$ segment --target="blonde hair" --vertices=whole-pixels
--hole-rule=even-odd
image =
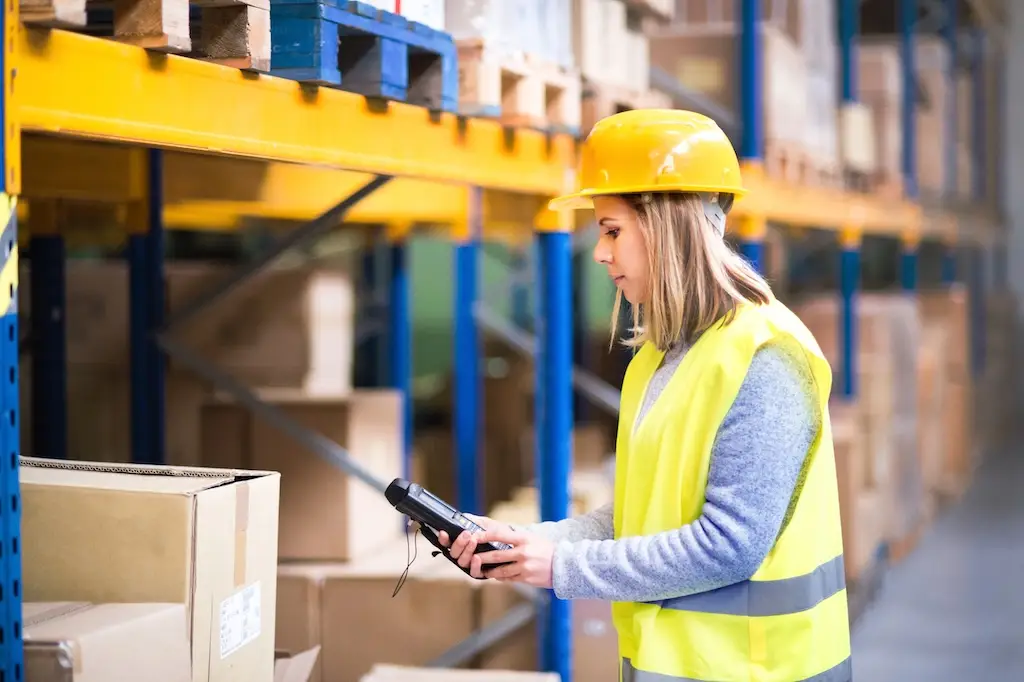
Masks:
[[[737,308],[743,303],[766,304],[773,298],[770,286],[718,233],[705,215],[702,199],[697,194],[662,192],[620,195],[637,213],[637,224],[645,241],[648,259],[650,288],[643,304],[633,306],[633,322],[629,337],[621,340],[624,345],[635,348],[650,340],[662,352],[678,341],[690,343],[720,319],[726,324],[730,323]],[[618,290],[612,315],[612,344],[618,335],[618,325],[623,293]]]

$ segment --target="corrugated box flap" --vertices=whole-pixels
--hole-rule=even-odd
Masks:
[[[294,656],[278,658],[275,662],[274,669],[274,682],[308,682],[320,652],[320,646],[318,645],[310,649]]]
[[[101,489],[149,493],[192,494],[230,482],[239,477],[259,476],[264,472],[234,471],[230,470],[101,463],[43,459],[21,457],[19,475],[22,482],[31,484]]]

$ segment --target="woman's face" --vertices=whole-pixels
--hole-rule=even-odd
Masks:
[[[595,262],[605,266],[610,277],[626,299],[634,306],[643,303],[649,289],[649,268],[646,244],[638,225],[636,212],[622,198],[611,196],[594,197],[594,207],[599,229],[599,238],[593,253]]]

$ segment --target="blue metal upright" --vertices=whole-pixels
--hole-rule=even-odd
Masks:
[[[957,61],[958,44],[957,37],[958,20],[957,13],[958,0],[945,0],[945,20],[943,26],[943,37],[950,56],[947,73],[947,85],[945,106],[946,120],[946,136],[944,142],[945,188],[947,196],[956,196],[958,183],[958,155],[959,139],[958,128]]]
[[[127,253],[129,272],[129,307],[131,456],[134,463],[159,464],[165,463],[165,358],[156,340],[156,334],[163,328],[165,307],[164,280],[163,173],[163,151],[152,149],[146,151],[147,204],[136,218],[132,228],[141,231],[129,235]]]
[[[972,97],[972,121],[971,130],[973,158],[973,195],[976,200],[984,200],[987,190],[987,131],[986,90],[987,80],[985,70],[986,62],[985,58],[986,42],[982,29],[976,29],[973,34],[971,67]]]
[[[481,482],[479,458],[481,427],[482,383],[481,371],[482,353],[475,313],[478,298],[479,278],[479,255],[482,226],[482,189],[473,186],[469,192],[468,222],[465,233],[455,247],[454,352],[453,361],[454,387],[454,422],[457,482],[457,504],[462,511],[477,514],[484,513],[481,497]]]
[[[411,480],[412,471],[411,458],[413,436],[412,365],[412,341],[411,280],[408,268],[408,244],[403,240],[390,246],[391,259],[389,296],[390,332],[390,385],[401,393],[403,403],[402,407],[403,425],[403,477],[407,480]]]
[[[839,22],[839,43],[841,94],[844,103],[857,102],[858,84],[857,58],[855,52],[855,44],[859,29],[859,8],[860,2],[856,0],[839,0],[838,14]]]
[[[842,360],[842,396],[847,399],[855,399],[857,392],[857,306],[857,294],[860,284],[861,271],[860,234],[852,233],[843,236],[840,257],[840,284],[841,300],[840,333]]]
[[[906,193],[909,198],[914,199],[918,196],[916,129],[916,59],[914,34],[917,17],[918,5],[917,0],[899,0],[898,19],[900,35],[900,48],[902,80],[901,126],[903,131],[902,144],[902,163]]]
[[[957,249],[955,243],[948,243],[944,245],[944,251],[942,257],[942,268],[941,273],[942,279],[942,283],[947,286],[953,285],[956,281],[957,275]]]
[[[840,289],[841,297],[840,334],[842,361],[842,377],[841,388],[843,397],[851,401],[856,396],[857,382],[857,291],[860,285],[861,269],[860,255],[861,237],[859,230],[847,228],[840,232]],[[841,92],[843,104],[856,103],[859,89],[855,43],[859,30],[859,2],[855,0],[839,0],[839,43]]]
[[[918,283],[918,265],[919,255],[918,253],[919,245],[916,240],[903,241],[900,262],[900,276],[901,288],[908,293],[917,291]]]
[[[985,36],[980,28],[973,32],[971,62],[973,90],[972,95],[972,119],[971,123],[973,162],[973,195],[976,202],[983,205],[987,192],[987,130],[985,54],[986,46]],[[974,249],[974,263],[972,267],[972,285],[969,292],[971,317],[971,328],[973,332],[972,363],[975,375],[979,376],[983,373],[985,365],[986,327],[986,274],[988,262],[986,251],[987,246],[977,245]]]
[[[557,521],[568,517],[570,510],[569,490],[572,462],[573,398],[572,376],[573,370],[573,315],[572,234],[567,231],[539,231],[538,235],[540,258],[538,273],[540,279],[537,362],[538,412],[537,417],[539,445],[536,464],[542,521]],[[560,674],[562,682],[570,682],[572,678],[572,660],[571,603],[556,598],[552,591],[542,628],[542,669]]]
[[[740,149],[740,156],[746,168],[755,167],[760,168],[764,150],[763,127],[763,88],[762,39],[760,31],[761,0],[742,0],[741,9],[738,19],[739,23],[740,102],[742,133]],[[764,271],[764,249],[765,225],[763,219],[752,217],[740,221],[740,251],[758,272]]]
[[[58,229],[55,205],[42,203],[36,206],[33,212],[33,228],[30,243],[30,287],[32,307],[32,410],[33,454],[42,457],[60,459],[66,458],[68,444],[66,326],[66,281],[64,240]]]
[[[901,119],[903,133],[902,154],[902,162],[906,195],[911,199],[916,199],[918,195],[916,112],[917,81],[916,76],[916,49],[914,36],[917,19],[918,7],[917,0],[899,0],[898,19],[900,34],[900,51],[902,71],[902,92]],[[916,234],[909,237],[904,236],[900,260],[900,277],[902,289],[909,292],[917,289],[918,252],[919,244]]]
[[[0,663],[0,678],[20,682],[24,679],[23,666],[21,563],[19,461],[20,449],[19,334],[17,299],[19,280],[19,259],[16,203],[20,189],[21,167],[15,144],[20,132],[7,93],[12,92],[15,69],[13,40],[5,39],[0,50],[0,71],[2,78],[0,94],[0,196],[3,213],[3,229],[0,235],[0,251],[3,263],[0,273],[0,306],[4,311],[2,328],[0,332],[0,362],[2,366],[3,388],[0,394],[0,436],[3,450],[0,459],[0,569],[0,649],[3,653]],[[11,37],[17,10],[13,3],[5,3],[0,24],[0,35]]]

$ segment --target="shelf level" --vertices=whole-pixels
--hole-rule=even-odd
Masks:
[[[323,166],[467,184],[546,196],[562,193],[573,165],[575,141],[569,136],[549,137],[533,130],[508,131],[496,122],[430,113],[424,108],[398,103],[376,106],[360,95],[327,88],[311,89],[292,81],[254,74],[197,60],[154,53],[112,41],[57,30],[47,31],[19,26],[16,39],[18,63],[18,106],[21,129],[74,137]]]

